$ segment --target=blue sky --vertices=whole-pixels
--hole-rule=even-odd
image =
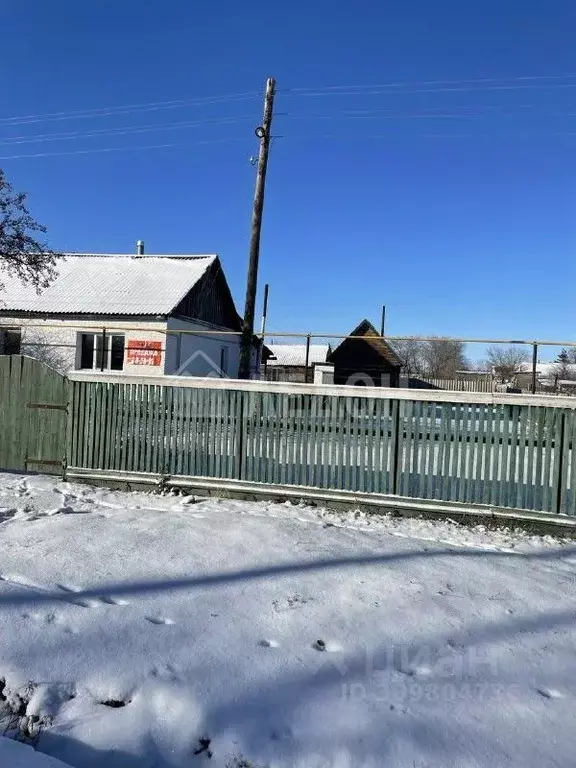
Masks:
[[[243,305],[254,170],[248,158],[258,150],[253,130],[260,120],[263,84],[268,74],[277,77],[278,91],[261,255],[260,290],[270,282],[269,328],[344,333],[366,316],[378,323],[381,303],[387,303],[389,333],[574,339],[573,299],[576,274],[575,159],[576,139],[576,5],[570,0],[485,0],[480,4],[455,0],[356,0],[268,3],[108,0],[0,0],[4,66],[0,124],[0,163],[15,186],[28,192],[31,211],[49,227],[51,245],[62,250],[129,252],[140,237],[149,252],[219,252],[240,311]],[[91,114],[25,121],[11,118],[77,111]],[[235,99],[221,99],[229,94],[249,94]],[[153,104],[145,110],[125,105]]]

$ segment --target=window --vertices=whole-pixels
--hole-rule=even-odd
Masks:
[[[223,377],[227,375],[228,367],[228,347],[221,347],[220,360],[220,369]]]
[[[94,334],[80,334],[80,369],[93,369],[94,344]]]
[[[21,329],[17,328],[11,328],[9,329],[3,329],[0,333],[0,354],[9,355],[16,355],[21,354],[21,335],[22,337]]]
[[[86,333],[79,335],[80,369],[94,370],[123,370],[124,360],[125,336],[120,334]]]
[[[123,335],[111,335],[111,342],[110,365],[110,370],[123,370],[125,340]]]

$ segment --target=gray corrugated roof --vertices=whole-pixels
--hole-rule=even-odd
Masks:
[[[38,295],[33,287],[25,285],[15,278],[0,274],[0,283],[4,283],[4,289],[0,290],[0,311],[36,312],[50,314],[155,315],[166,315],[170,313],[204,274],[217,257],[213,255],[184,255],[180,256],[148,255],[138,257],[114,254],[71,254],[57,264],[58,275],[52,284]]]
[[[304,366],[306,359],[306,345],[266,344],[276,359],[269,359],[268,366]],[[329,350],[329,345],[311,344],[309,352],[309,365],[320,363],[325,363]]]

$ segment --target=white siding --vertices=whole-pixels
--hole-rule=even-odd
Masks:
[[[107,334],[114,333],[125,334],[124,372],[145,375],[182,375],[217,378],[228,377],[237,379],[240,355],[240,334],[206,334],[206,330],[221,330],[196,321],[186,321],[170,318],[166,321],[139,321],[134,319],[97,321],[72,318],[68,320],[6,317],[0,317],[0,326],[22,328],[22,353],[42,360],[63,373],[80,368],[80,354],[79,335],[84,332],[101,333],[104,327]],[[135,355],[129,355],[130,342],[153,342],[161,347],[160,365],[129,363],[129,358]],[[221,371],[222,353],[223,348],[226,363],[224,372]],[[193,333],[165,333],[178,330],[193,331]],[[253,350],[253,369],[256,370],[256,358]]]
[[[22,329],[22,353],[42,360],[63,373],[80,367],[79,333],[88,332],[101,333],[104,327],[107,333],[119,333],[125,335],[125,344],[124,371],[128,373],[162,375],[164,371],[166,335],[162,332],[166,329],[166,323],[161,321],[139,322],[135,320],[113,320],[95,322],[83,319],[71,319],[63,320],[53,319],[45,320],[33,318],[0,317],[0,326],[8,326]],[[128,362],[128,349],[131,341],[150,341],[160,344],[161,352],[160,365],[135,365]]]
[[[169,333],[167,337],[166,348],[165,374],[170,375],[208,376],[214,378],[237,378],[238,374],[240,351],[240,336],[226,333],[218,334],[206,334],[206,331],[214,331],[219,329],[197,321],[185,321],[173,318],[168,318],[168,331],[193,331],[193,333]],[[221,371],[222,349],[228,350],[225,354],[226,360],[226,371]]]

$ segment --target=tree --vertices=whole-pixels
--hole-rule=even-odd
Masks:
[[[72,351],[72,360],[70,349],[64,344],[59,344],[54,342],[54,337],[43,330],[39,328],[30,328],[24,327],[22,339],[22,354],[32,357],[44,363],[55,370],[63,374],[74,367],[74,356]]]
[[[507,347],[496,345],[488,348],[487,353],[487,367],[493,370],[494,374],[499,382],[503,384],[513,384],[518,374],[524,370],[524,364],[528,358],[526,351],[522,347],[511,346]]]
[[[556,382],[570,380],[575,378],[575,374],[573,368],[573,363],[570,359],[569,352],[563,348],[557,357],[552,368],[552,375]]]
[[[439,339],[441,338],[423,342],[422,353],[426,375],[432,378],[437,378],[450,379],[457,378],[457,371],[468,370],[469,364],[465,355],[465,343],[451,339]]]
[[[394,349],[402,361],[405,373],[409,376],[424,376],[424,364],[422,352],[422,342],[411,339],[393,342]]]
[[[61,255],[51,250],[38,236],[46,233],[46,228],[34,220],[26,206],[26,195],[15,191],[0,168],[0,269],[8,274],[34,286],[38,291],[48,286],[56,274],[55,266]]]
[[[439,338],[427,341],[419,341],[411,339],[397,342],[393,346],[404,363],[404,367],[409,376],[450,379],[458,377],[456,372],[469,369],[469,364],[465,355],[465,343],[456,340]]]

